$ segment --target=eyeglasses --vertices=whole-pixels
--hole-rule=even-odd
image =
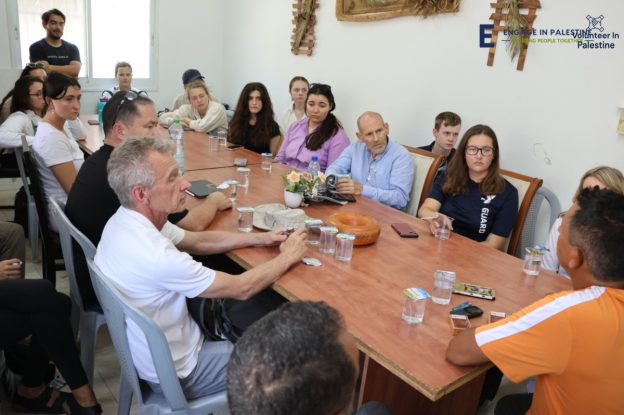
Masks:
[[[28,93],[30,94],[27,94],[30,96],[41,97],[43,96],[43,92],[41,91],[38,92],[33,94]]]
[[[139,94],[133,91],[128,91],[120,101],[115,110],[114,115],[112,121],[114,124],[117,120],[118,115],[121,108],[126,102],[130,102],[133,101],[139,97]]]
[[[44,69],[45,67],[46,66],[42,63],[38,62],[34,63],[27,63],[26,66],[27,68],[34,69]]]
[[[312,85],[311,83],[308,91],[310,91],[316,89],[320,90],[321,91],[327,91],[331,92],[331,86],[326,84],[317,83],[313,83]]]
[[[481,154],[485,157],[489,157],[493,155],[494,153],[494,148],[489,146],[480,147],[472,146],[467,146],[465,149],[465,153],[469,155],[474,156],[481,152]]]

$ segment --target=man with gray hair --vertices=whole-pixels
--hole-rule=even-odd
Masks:
[[[179,209],[184,203],[190,183],[180,176],[168,142],[155,138],[129,138],[114,150],[108,164],[108,180],[122,205],[106,224],[95,258],[95,263],[122,294],[125,300],[149,316],[162,330],[169,343],[172,356],[180,382],[186,396],[191,399],[225,390],[226,368],[232,347],[231,343],[206,341],[199,327],[189,314],[185,298],[233,298],[245,300],[267,287],[302,258],[306,250],[305,230],[296,231],[289,236],[276,232],[257,234],[245,234],[221,231],[187,232],[167,221],[167,215]],[[249,246],[267,246],[280,243],[278,256],[237,276],[215,271],[203,266],[184,251],[203,254],[218,253]],[[135,325],[127,324],[129,344],[139,376],[147,381],[154,390],[160,392],[160,387],[146,341]]]
[[[348,176],[338,178],[335,189],[342,194],[359,194],[400,210],[404,210],[408,203],[414,178],[414,165],[408,151],[398,143],[388,141],[389,126],[379,113],[369,111],[362,114],[357,121],[359,131],[356,133],[358,140],[345,149],[341,154],[327,169],[326,175]]]

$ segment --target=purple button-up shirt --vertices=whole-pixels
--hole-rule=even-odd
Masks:
[[[305,139],[308,134],[308,119],[304,118],[295,122],[289,128],[284,141],[276,157],[276,160],[299,170],[306,170],[308,165],[311,160],[312,155],[317,155],[321,171],[325,171],[350,143],[350,141],[344,130],[340,128],[335,135],[330,138],[318,149],[314,151],[309,150],[305,145]]]

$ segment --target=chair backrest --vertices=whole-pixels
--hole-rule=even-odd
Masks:
[[[518,199],[519,203],[516,223],[511,233],[507,243],[506,252],[512,255],[515,255],[518,247],[521,235],[531,203],[537,190],[543,183],[542,179],[527,176],[507,170],[501,169],[501,175],[513,185],[518,190]]]
[[[65,205],[54,198],[50,199],[53,209],[53,214],[55,216],[58,227],[60,241],[66,269],[70,280],[70,292],[73,299],[80,307],[84,311],[85,307],[78,284],[76,273],[74,266],[74,254],[72,238],[76,240],[81,247],[86,257],[93,258],[96,251],[95,247],[87,237],[83,234],[73,225],[64,212]]]
[[[544,201],[549,205],[549,224],[548,229],[551,229],[554,223],[559,216],[561,211],[561,205],[556,195],[548,189],[542,186],[536,192],[527,214],[524,226],[522,230],[520,240],[517,248],[515,254],[518,258],[523,258],[525,252],[525,248],[533,247],[542,241],[537,241],[535,233],[541,208]]]
[[[47,203],[38,170],[35,164],[29,147],[24,135],[22,137],[22,162],[26,174],[30,180],[32,196],[34,198],[39,218],[40,229],[43,237],[49,236],[49,232],[45,232],[49,229],[49,219],[47,207]]]
[[[95,264],[92,258],[87,258],[87,263],[96,294],[105,314],[109,331],[121,365],[123,375],[132,388],[138,402],[139,412],[145,401],[131,354],[126,331],[126,319],[131,320],[140,328],[146,339],[158,377],[160,385],[170,410],[157,412],[171,413],[177,411],[181,413],[208,413],[223,407],[227,404],[227,397],[225,391],[202,399],[203,405],[198,412],[196,407],[190,407],[184,395],[177,376],[168,343],[162,331],[149,317],[126,302],[118,291]]]
[[[444,159],[441,155],[417,148],[408,146],[404,146],[411,154],[415,169],[415,175],[410,195],[410,200],[406,209],[406,212],[412,215],[416,215],[419,208],[426,198],[436,177],[438,170]]]

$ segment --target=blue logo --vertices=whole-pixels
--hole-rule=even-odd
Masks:
[[[491,39],[492,35],[491,30],[495,28],[493,24],[480,24],[479,27],[479,47],[482,48],[490,48],[495,47],[495,44],[491,42],[486,42],[486,39]],[[491,31],[488,33],[486,33],[486,30]]]
[[[603,14],[598,17],[593,17],[589,15],[586,16],[586,17],[588,21],[588,26],[586,30],[591,33],[592,30],[597,30],[603,33],[604,29],[602,26],[602,21],[604,18]]]

